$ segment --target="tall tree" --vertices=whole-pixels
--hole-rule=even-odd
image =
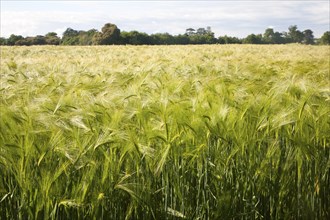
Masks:
[[[255,35],[256,34],[251,34],[247,36],[243,41],[243,43],[248,44],[261,44],[262,42],[262,36],[261,34]]]
[[[46,44],[46,40],[44,36],[40,35],[36,35],[38,36],[32,37],[32,41],[31,45],[44,45]]]
[[[0,37],[0,45],[7,45],[7,41],[6,38],[2,37]]]
[[[207,32],[205,28],[198,28],[196,32],[198,35],[205,35]]]
[[[119,43],[120,37],[120,30],[116,25],[109,23],[108,23],[104,25],[101,32],[96,33],[93,38],[93,44],[102,45],[108,45],[112,44]]]
[[[328,31],[324,33],[320,39],[320,44],[325,45],[330,45],[330,31]]]
[[[16,41],[17,42],[20,40],[24,39],[21,35],[17,35],[11,34],[9,38],[7,40],[7,44],[10,45],[16,45]]]
[[[46,34],[45,37],[46,44],[53,45],[59,45],[60,43],[60,38],[56,35],[58,34],[54,32],[50,32]]]
[[[314,38],[313,31],[309,29],[307,29],[303,31],[303,36],[304,34],[303,41],[301,41],[305,44],[314,44]]]
[[[288,33],[289,41],[291,42],[300,43],[302,42],[304,38],[304,34],[300,31],[298,29],[297,25],[293,25],[288,28],[289,32]]]
[[[285,42],[285,40],[283,36],[283,33],[277,32],[275,32],[273,38],[273,42],[276,44],[284,44]]]
[[[186,35],[188,35],[188,36],[196,34],[195,31],[196,30],[192,28],[188,28],[187,30],[186,28]]]
[[[79,43],[79,31],[75,30],[71,28],[67,28],[66,31],[64,31],[62,38],[61,44],[66,45],[78,45]]]
[[[79,31],[79,36],[78,34],[79,41],[79,45],[92,45],[93,43],[93,39],[94,35],[98,32],[96,29],[90,29],[92,30],[84,31]]]
[[[274,39],[275,35],[274,30],[272,28],[268,28],[265,31],[264,35],[263,33],[263,40],[265,43],[272,44],[274,43]]]

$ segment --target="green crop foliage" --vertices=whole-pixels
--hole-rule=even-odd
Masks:
[[[327,219],[330,214],[330,127],[329,46],[277,45],[213,45],[191,46],[105,46],[83,47],[40,46],[30,47],[1,47],[0,96],[1,113],[0,124],[0,219]]]

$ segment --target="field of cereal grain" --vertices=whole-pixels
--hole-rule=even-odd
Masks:
[[[42,46],[24,47],[1,47],[0,94],[0,219],[263,219],[326,219],[330,214],[330,145],[330,127],[329,46],[277,45],[213,45],[191,46],[105,46],[83,47]]]

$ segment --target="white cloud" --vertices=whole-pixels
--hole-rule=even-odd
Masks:
[[[75,12],[71,12],[51,11],[53,12],[43,11],[36,12],[22,11],[17,12],[15,11],[6,11],[1,14],[1,36],[8,36],[13,33],[14,34],[18,34],[26,36],[30,35],[45,34],[45,32],[58,31],[65,30],[64,25],[65,27],[74,26],[79,27],[79,25],[91,25],[93,28],[93,24],[96,22],[102,21],[103,19],[102,15],[93,13]]]
[[[160,32],[168,32],[172,34],[184,33],[185,29],[189,27],[197,28],[202,27],[211,26],[217,35],[247,36],[246,34],[263,32],[267,27],[272,26],[280,31],[286,30],[289,25],[297,24],[299,28],[309,28],[315,31],[315,35],[319,35],[328,30],[329,26],[329,1],[216,1],[171,1],[167,2],[159,1],[138,2],[132,1],[129,2],[125,1],[92,2],[90,1],[52,2],[51,7],[47,7],[47,1],[42,2],[30,2],[24,6],[20,6],[24,2],[11,7],[4,7],[6,2],[2,3],[1,20],[1,36],[7,37],[13,33],[25,36],[30,35],[44,34],[51,31],[62,32],[68,27],[80,30],[85,30],[93,28],[101,29],[102,25],[108,22],[115,23],[120,29],[128,31],[135,30],[151,33]]]

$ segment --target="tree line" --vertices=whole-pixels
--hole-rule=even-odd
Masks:
[[[330,45],[330,31],[325,32],[319,40],[315,38],[311,29],[300,31],[296,25],[289,26],[288,31],[279,32],[274,30],[273,28],[267,28],[263,34],[251,34],[243,38],[232,37],[227,35],[223,36],[215,37],[211,29],[211,27],[194,29],[189,27],[184,34],[174,35],[167,33],[160,33],[148,35],[147,33],[136,31],[121,31],[115,24],[107,23],[102,27],[101,31],[93,29],[87,31],[79,30],[75,30],[71,28],[67,28],[64,32],[62,38],[60,37],[54,32],[47,33],[45,36],[39,35],[32,37],[24,37],[20,35],[11,34],[9,38],[0,37],[0,45],[16,46],[43,45],[124,45],[128,44],[133,45],[176,45],[199,44],[277,44],[298,43],[311,45],[315,44]]]

